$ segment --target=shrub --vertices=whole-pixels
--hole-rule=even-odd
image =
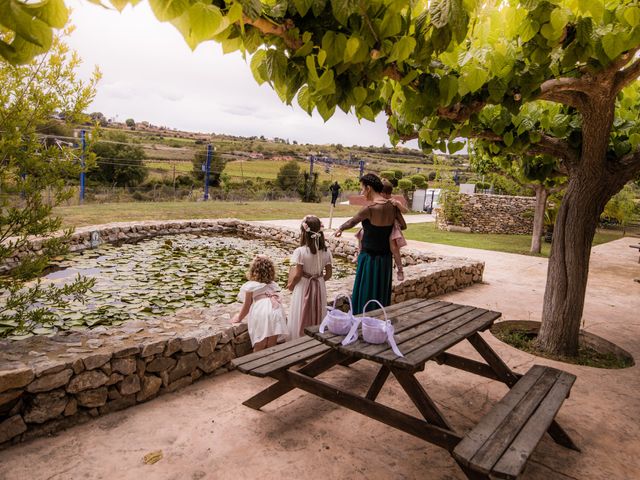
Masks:
[[[460,224],[463,218],[463,214],[462,205],[460,199],[460,194],[450,191],[448,191],[443,197],[442,211],[445,219],[447,223],[457,225],[455,224]]]
[[[419,174],[415,174],[408,178],[416,188],[420,188],[422,189],[427,188],[427,181],[424,175]]]

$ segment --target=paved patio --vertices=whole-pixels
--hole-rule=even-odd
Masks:
[[[418,479],[451,480],[465,478],[447,452],[413,437],[297,390],[266,406],[261,413],[240,404],[272,381],[233,372],[202,381],[173,394],[165,395],[143,405],[102,417],[49,438],[41,438],[0,452],[0,478],[8,480],[39,479],[219,479],[260,478]],[[579,377],[558,418],[583,450],[581,454],[561,448],[545,437],[529,463],[523,479],[631,479],[640,477],[640,397],[640,366],[619,370],[603,370],[564,364],[534,357],[505,345],[488,333],[482,334],[512,368],[523,373],[535,362],[568,370]],[[585,329],[614,342],[640,360],[640,284],[632,280],[640,275],[637,253],[627,246],[634,242],[627,238],[594,247],[585,308]],[[546,276],[546,259],[410,241],[410,246],[434,253],[473,257],[486,262],[484,283],[440,298],[501,311],[504,319],[539,319]],[[506,386],[444,366],[431,364],[418,376],[456,428],[466,430],[505,393]],[[361,361],[348,368],[362,375],[345,376],[342,370],[325,374],[331,380],[364,392],[375,371],[372,365]],[[418,415],[396,383],[390,381],[379,397],[381,401]],[[155,465],[144,465],[143,455],[161,449],[164,457]],[[465,346],[458,352],[472,354]]]

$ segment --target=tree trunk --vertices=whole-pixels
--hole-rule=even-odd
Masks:
[[[548,353],[575,357],[578,352],[578,337],[583,312],[592,242],[600,215],[609,199],[624,186],[624,181],[608,170],[606,156],[610,131],[613,121],[613,99],[604,96],[590,99],[591,103],[583,109],[582,151],[578,164],[571,166],[567,188],[556,219],[544,297],[541,328],[537,340],[538,346]]]
[[[530,253],[535,253],[539,254],[541,251],[541,238],[543,234],[544,218],[548,195],[548,191],[542,184],[534,184],[533,187],[535,191],[536,198],[536,202],[533,220],[533,229]]]

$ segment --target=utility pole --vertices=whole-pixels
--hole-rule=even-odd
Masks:
[[[207,148],[207,154],[205,167],[204,192],[204,199],[205,201],[209,199],[209,195],[208,191],[209,187],[209,180],[211,163],[212,155],[212,145],[208,143]]]
[[[82,151],[80,159],[81,163],[80,183],[79,202],[81,204],[83,203],[85,195],[85,162],[86,140],[85,135],[87,134],[83,128],[81,131],[81,143]]]
[[[173,163],[173,196],[174,202],[176,199],[176,165],[174,161]]]

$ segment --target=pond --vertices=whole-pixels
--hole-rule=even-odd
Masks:
[[[71,280],[79,274],[96,279],[96,284],[83,303],[74,300],[66,309],[51,307],[58,317],[52,325],[32,325],[30,331],[36,334],[49,334],[58,330],[79,329],[101,325],[118,325],[128,320],[167,315],[185,307],[211,307],[216,304],[235,302],[240,288],[245,281],[248,267],[255,254],[265,254],[274,260],[278,276],[277,281],[283,288],[288,278],[289,259],[294,247],[267,240],[220,235],[213,236],[189,234],[179,234],[119,245],[106,244],[97,248],[70,255],[55,262],[55,270],[44,277],[44,283],[62,284]],[[341,278],[355,272],[355,265],[337,257],[333,266],[333,278]]]

